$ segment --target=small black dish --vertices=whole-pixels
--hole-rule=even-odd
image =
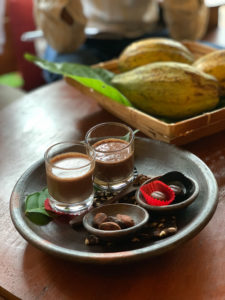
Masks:
[[[144,182],[142,186],[151,182],[155,180],[159,180],[163,182],[168,185],[180,185],[182,188],[182,193],[175,196],[175,200],[171,204],[163,206],[157,206],[149,205],[145,200],[139,188],[135,194],[136,200],[140,206],[144,208],[149,211],[160,213],[171,213],[185,208],[189,205],[195,200],[199,193],[199,186],[197,182],[192,178],[186,176],[180,172],[172,171],[160,176],[155,177]]]
[[[93,209],[83,217],[83,224],[86,229],[89,233],[93,234],[105,240],[118,240],[124,238],[129,237],[137,231],[141,229],[147,222],[149,218],[149,214],[145,209],[141,207],[136,205],[120,203],[104,205],[100,207]],[[96,214],[101,212],[110,216],[114,216],[114,217],[118,214],[122,214],[130,216],[134,220],[134,225],[131,227],[119,230],[101,230],[96,228],[93,221]]]

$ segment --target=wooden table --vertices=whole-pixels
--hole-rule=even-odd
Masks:
[[[9,211],[9,201],[11,192],[20,175],[33,163],[42,157],[45,150],[49,145],[64,140],[79,140],[84,138],[85,133],[91,126],[104,121],[117,120],[113,116],[101,109],[93,99],[84,96],[63,81],[59,81],[30,93],[17,102],[12,104],[0,111],[0,141],[1,145],[0,172],[0,201],[1,205],[0,214],[0,295],[9,299],[15,299],[20,298],[25,300],[40,299],[96,299],[100,300],[109,299],[201,299],[225,299],[225,220],[224,216],[225,176],[225,131],[202,139],[184,147],[198,156],[210,167],[218,182],[219,188],[219,202],[217,210],[210,222],[196,237],[172,251],[137,263],[115,266],[101,266],[73,263],[57,259],[37,249],[29,244],[19,235],[11,221]]]

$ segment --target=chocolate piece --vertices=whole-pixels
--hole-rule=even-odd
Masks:
[[[184,190],[183,186],[177,184],[175,185],[176,184],[172,184],[168,186],[174,191],[174,192],[176,196],[179,195],[183,195],[184,194]]]
[[[166,200],[166,198],[165,194],[159,191],[155,191],[151,193],[151,197],[152,197],[159,200]]]
[[[191,179],[180,172],[174,171],[170,172],[169,172],[160,177],[160,180],[169,186],[174,190],[175,194],[175,203],[183,201],[187,199],[194,193],[195,187],[194,183]]]

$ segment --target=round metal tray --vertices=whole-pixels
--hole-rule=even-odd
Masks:
[[[32,165],[21,177],[16,184],[12,193],[10,201],[10,210],[11,218],[18,232],[30,243],[36,247],[46,252],[61,258],[75,261],[93,263],[121,263],[138,260],[163,253],[176,247],[188,240],[192,238],[204,228],[214,214],[217,205],[218,197],[218,189],[216,181],[213,174],[203,161],[191,153],[179,149],[174,146],[150,139],[140,138],[135,138],[135,166],[138,172],[146,175],[157,176],[173,170],[180,171],[196,180],[199,186],[199,194],[195,201],[185,209],[176,213],[178,228],[178,232],[173,235],[157,241],[150,241],[143,243],[127,243],[117,244],[111,247],[106,247],[102,245],[88,246],[84,243],[85,237],[87,233],[83,227],[78,227],[74,230],[67,224],[60,223],[53,221],[44,226],[38,226],[29,221],[24,213],[25,209],[25,200],[27,195],[41,190],[46,186],[46,182],[44,160],[39,161]]]

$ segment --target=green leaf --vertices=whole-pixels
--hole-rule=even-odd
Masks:
[[[49,194],[47,188],[46,188],[39,192],[38,192],[28,195],[26,199],[25,208],[25,215],[34,223],[38,225],[46,225],[51,219],[51,218],[47,211],[45,210],[44,205],[45,200],[49,197]]]
[[[29,220],[37,225],[41,226],[46,225],[51,221],[51,218],[47,216],[44,215],[44,214],[36,212],[29,212],[25,215],[29,218]]]
[[[129,132],[121,138],[123,140],[129,142],[130,137],[130,133]],[[133,133],[134,135],[138,132],[140,131],[137,129],[136,130],[135,129]]]
[[[115,101],[120,103],[126,106],[132,106],[128,99],[124,96],[115,88],[114,87],[107,84],[100,80],[96,80],[96,79],[80,77],[71,75],[70,77],[84,85],[84,86],[93,88],[96,91],[102,94],[103,95],[108,97]]]
[[[133,106],[131,103],[121,92],[111,85],[111,81],[115,74],[109,71],[102,68],[93,68],[85,65],[72,63],[55,63],[47,61],[27,53],[24,56],[27,60],[34,63],[41,68],[49,71],[50,72],[60,74],[64,76],[69,77],[77,81],[87,87],[91,88],[96,91],[108,97],[113,100],[122,104],[126,106]]]

